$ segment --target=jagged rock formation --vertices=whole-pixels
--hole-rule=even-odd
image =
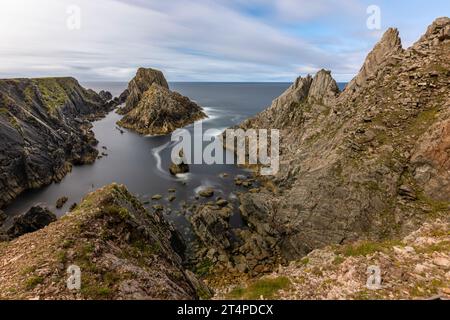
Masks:
[[[449,18],[441,18],[434,22],[423,37],[411,48],[403,51],[397,30],[389,29],[369,55],[360,72],[342,93],[338,94],[336,85],[329,72],[321,71],[314,77],[301,78],[266,110],[241,124],[242,128],[281,129],[280,172],[265,183],[272,188],[263,188],[259,194],[247,193],[241,196],[241,209],[256,231],[279,239],[281,254],[288,260],[303,256],[312,250],[333,243],[347,243],[361,238],[380,239],[395,237],[410,231],[432,216],[450,216],[450,156],[448,152],[450,119],[450,61]]]
[[[0,245],[0,299],[27,299],[31,298],[48,299],[197,299],[200,295],[204,298],[210,294],[209,289],[204,285],[189,271],[185,271],[182,265],[183,243],[177,232],[164,219],[159,212],[150,213],[121,185],[112,184],[89,194],[76,208],[61,219],[36,232],[27,234],[15,240]],[[66,269],[71,265],[78,265],[81,270],[81,291],[70,291],[66,286],[68,275]]]
[[[113,100],[113,97],[111,93],[109,91],[101,90],[99,93],[99,95],[103,100],[107,102],[111,100],[112,98]]]
[[[348,84],[347,91],[357,91],[361,87],[369,80],[373,79],[376,74],[377,70],[383,67],[387,63],[389,58],[394,55],[401,54],[403,50],[398,30],[390,27],[384,34],[381,40],[376,45],[372,51],[370,52],[357,76]]]
[[[126,115],[118,123],[120,126],[131,129],[141,134],[160,135],[171,133],[178,128],[180,128],[206,117],[201,107],[178,93],[170,91],[167,83],[162,73],[156,70],[140,68],[136,76],[130,83],[128,90],[129,92],[126,104],[119,112]]]
[[[143,95],[154,83],[164,88],[169,89],[169,86],[162,72],[158,70],[149,68],[139,68],[137,72],[135,77],[131,80],[127,88],[121,96],[126,99],[125,106],[119,109],[118,113],[124,115],[129,112],[136,107],[141,100]]]
[[[91,130],[91,124],[87,120],[92,120],[104,115],[114,105],[108,104],[94,91],[85,89],[73,78],[44,78],[40,79],[10,79],[0,80],[0,150],[0,207],[4,206],[24,190],[43,186],[62,179],[71,169],[72,164],[82,164],[94,162],[98,153],[94,146],[97,142]]]

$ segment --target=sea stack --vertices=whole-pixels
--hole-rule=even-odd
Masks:
[[[166,80],[162,72],[157,70],[140,68],[128,87],[128,94],[125,106],[120,109],[119,113],[125,115],[117,124],[121,126],[135,131],[141,134],[150,135],[162,135],[171,133],[175,130],[207,117],[202,108],[188,98],[170,90]]]

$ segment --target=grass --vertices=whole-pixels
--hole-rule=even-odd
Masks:
[[[38,285],[42,283],[43,283],[44,280],[43,277],[39,276],[33,276],[29,278],[28,278],[25,283],[25,286],[27,290],[30,290],[34,288]]]
[[[272,299],[276,298],[279,291],[285,289],[287,289],[290,285],[290,280],[286,277],[278,277],[274,278],[260,279],[251,284],[246,288],[238,287],[234,289],[228,294],[228,298],[234,299],[253,300],[260,299],[262,295],[263,299]]]
[[[213,262],[209,259],[206,259],[202,261],[198,267],[196,267],[195,272],[198,276],[204,276],[208,275],[211,271],[212,267],[214,266]]]
[[[354,244],[347,245],[337,250],[337,253],[342,254],[347,257],[367,256],[377,252],[384,252],[396,245],[402,245],[401,241],[390,241],[378,242],[365,241]]]
[[[66,103],[69,98],[63,87],[59,84],[57,79],[53,78],[42,78],[38,79],[33,80],[38,87],[44,101],[49,111],[52,111],[62,106]]]

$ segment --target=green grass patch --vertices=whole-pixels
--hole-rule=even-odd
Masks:
[[[44,280],[43,277],[39,276],[33,276],[29,278],[28,278],[25,283],[25,286],[27,290],[30,290],[34,288],[38,285],[42,283],[43,283]]]
[[[253,300],[260,299],[261,296],[267,299],[272,299],[276,298],[279,291],[285,289],[287,289],[290,285],[290,280],[286,277],[279,277],[271,279],[270,278],[258,280],[251,284],[246,288],[238,287],[234,289],[228,294],[228,298],[234,299]]]
[[[364,241],[355,244],[347,245],[337,249],[337,254],[342,254],[347,257],[365,256],[373,254],[377,252],[385,252],[393,247],[397,245],[401,246],[403,244],[399,241],[386,241],[380,242]]]

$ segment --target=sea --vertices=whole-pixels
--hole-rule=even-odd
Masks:
[[[242,190],[234,184],[234,177],[241,175],[248,176],[251,172],[232,164],[191,164],[189,173],[173,176],[168,171],[171,161],[171,152],[176,142],[171,141],[171,135],[161,136],[143,136],[126,129],[118,130],[116,123],[122,118],[113,110],[104,118],[93,123],[93,130],[98,141],[99,152],[107,154],[91,165],[74,166],[72,171],[60,182],[37,189],[24,192],[12,203],[3,210],[11,217],[27,211],[31,207],[38,204],[46,206],[58,216],[64,215],[72,204],[79,203],[86,194],[113,182],[123,184],[149,208],[156,203],[161,204],[166,208],[165,213],[168,219],[173,222],[188,237],[189,230],[187,221],[181,210],[185,203],[196,201],[197,192],[202,188],[211,187],[214,191],[214,199],[219,197],[231,201],[236,201],[236,193]],[[271,102],[289,87],[290,83],[207,83],[171,82],[169,88],[190,98],[203,108],[208,117],[202,121],[203,131],[214,129],[218,134],[227,128],[235,125],[267,108]],[[107,90],[117,97],[127,86],[126,82],[83,82],[82,86],[98,91]],[[56,209],[56,200],[65,195],[69,200],[62,209]],[[238,227],[242,223],[237,212],[231,219],[232,226]],[[175,189],[176,201],[168,201],[168,189]],[[151,201],[152,196],[158,194],[164,197],[158,201]],[[193,124],[185,128],[193,133]],[[341,89],[345,86],[344,82],[340,84]]]

